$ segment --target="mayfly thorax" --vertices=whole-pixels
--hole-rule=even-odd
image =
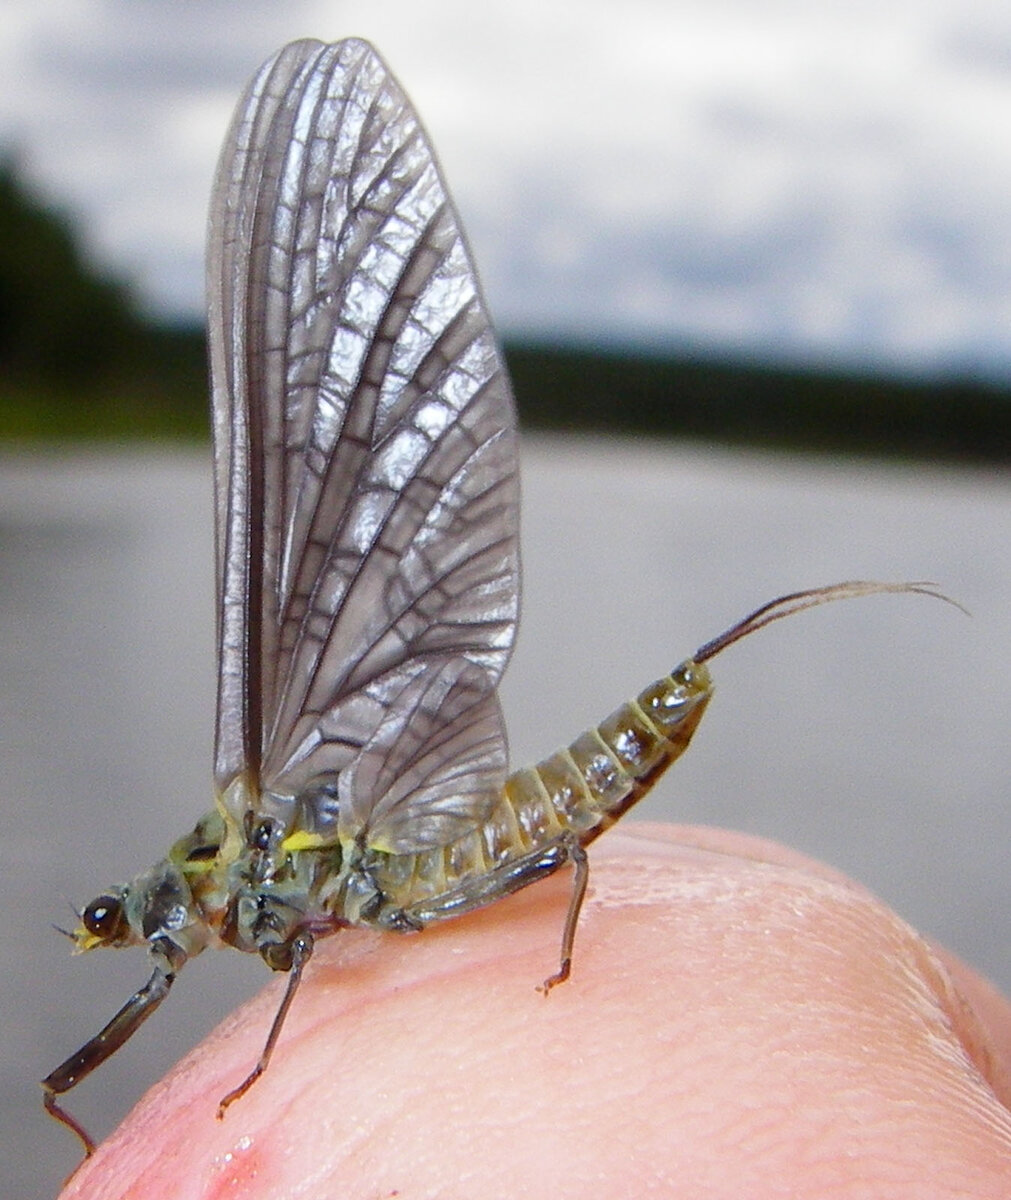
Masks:
[[[212,200],[208,272],[216,505],[218,667],[214,808],[153,867],[87,905],[74,936],[79,950],[144,944],[151,960],[151,977],[102,1031],[43,1080],[46,1108],[93,1149],[89,1136],[57,1100],[111,1055],[158,1006],[186,960],[211,945],[255,952],[290,980],[257,1067],[220,1103],[219,1116],[265,1069],[315,939],[352,925],[407,932],[494,901],[570,863],[574,880],[557,969],[543,989],[565,980],[589,871],[584,847],[637,802],[687,746],[711,696],[707,662],[723,647],[769,622],[824,601],[882,591],[928,591],[929,585],[853,583],[790,595],[758,610],[537,767],[507,775],[506,742],[496,688],[513,644],[519,594],[517,437],[511,390],[461,229],[423,129],[405,95],[369,45],[352,39],[333,45],[301,40],[264,64],[241,100],[221,156]]]

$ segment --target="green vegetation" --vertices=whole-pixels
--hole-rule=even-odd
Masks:
[[[914,381],[678,357],[512,344],[506,350],[524,425],[533,428],[578,429],[697,438],[724,443],[822,451],[999,463],[1011,461],[1011,390],[968,380]],[[0,441],[208,437],[205,339],[202,330],[157,328],[146,321],[126,286],[96,275],[86,262],[68,221],[48,210],[23,187],[11,162],[0,161]]]
[[[0,160],[0,439],[59,439],[205,436],[207,428],[204,337],[201,331],[161,329],[145,321],[127,287],[96,274],[87,264],[67,220],[45,208],[19,181],[13,163]]]
[[[969,380],[916,381],[690,358],[667,358],[615,352],[516,346],[508,348],[508,358],[525,425],[558,429],[577,427],[601,431],[664,435],[729,444],[843,454],[1002,463],[1011,461],[1011,391]]]

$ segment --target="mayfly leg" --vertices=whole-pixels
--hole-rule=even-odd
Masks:
[[[90,1156],[95,1151],[95,1143],[83,1126],[58,1103],[56,1097],[69,1091],[90,1074],[122,1046],[163,1001],[174,981],[176,970],[172,955],[164,949],[156,956],[156,964],[149,981],[129,999],[102,1030],[46,1077],[41,1083],[44,1093],[44,1107],[49,1114],[74,1132],[83,1144],[86,1156]]]
[[[432,922],[472,911],[522,889],[571,862],[574,869],[572,889],[562,932],[558,970],[537,988],[545,994],[569,978],[576,929],[589,882],[589,862],[586,850],[575,833],[567,832],[540,846],[479,876],[465,881],[456,888],[406,909],[398,915],[403,919],[405,928],[419,929]]]
[[[557,972],[545,980],[539,989],[546,997],[552,988],[566,981],[570,976],[575,933],[589,882],[589,860],[586,851],[580,843],[573,838],[568,845],[568,856],[574,867],[572,890],[563,928],[560,955],[559,968]]]
[[[304,931],[295,937],[291,945],[291,963],[284,995],[272,1022],[264,1048],[256,1065],[246,1078],[235,1088],[226,1094],[219,1103],[216,1115],[218,1120],[222,1120],[228,1107],[246,1093],[265,1071],[277,1042],[287,1015],[301,980],[304,968],[312,956],[314,941],[311,932]]]
[[[82,1144],[86,1157],[91,1157],[96,1148],[96,1144],[81,1123],[63,1108],[59,1104],[56,1099],[56,1092],[48,1090],[48,1081],[43,1081],[44,1095],[44,1108],[51,1116],[73,1132],[78,1138]]]

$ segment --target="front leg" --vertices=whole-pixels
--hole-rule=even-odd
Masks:
[[[87,1157],[94,1153],[95,1143],[81,1124],[58,1103],[57,1097],[69,1091],[115,1053],[164,1000],[172,985],[178,970],[186,960],[185,953],[167,938],[157,938],[151,943],[150,952],[154,967],[149,981],[131,997],[101,1031],[51,1073],[42,1082],[45,1109],[52,1116],[73,1131],[80,1139]]]

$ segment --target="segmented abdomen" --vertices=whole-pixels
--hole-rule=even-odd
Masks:
[[[385,865],[383,890],[404,909],[459,890],[459,906],[450,903],[446,910],[462,911],[485,902],[477,882],[573,832],[584,846],[591,842],[643,797],[657,779],[686,749],[708,703],[712,688],[707,667],[688,660],[611,714],[601,724],[535,766],[510,774],[495,808],[481,827],[447,846],[414,855],[393,856]]]

